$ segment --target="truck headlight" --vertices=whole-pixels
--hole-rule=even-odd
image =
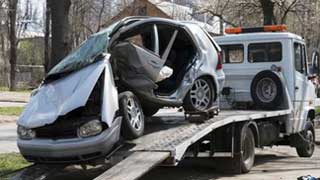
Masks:
[[[93,120],[81,126],[78,130],[78,135],[81,137],[87,137],[96,135],[102,132],[102,125],[100,121],[98,120]]]
[[[34,130],[18,125],[18,127],[17,132],[20,139],[29,140],[34,138],[35,136],[36,135]]]

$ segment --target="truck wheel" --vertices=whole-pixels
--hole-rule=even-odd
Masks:
[[[277,75],[270,71],[265,71],[258,73],[253,80],[251,86],[251,96],[255,104],[259,107],[263,109],[267,109],[270,110],[275,109],[279,107],[282,100],[282,95],[283,93],[281,81]]]
[[[313,125],[311,121],[309,119],[306,124],[306,127],[304,131],[300,134],[302,136],[300,136],[303,140],[303,142],[305,142],[301,147],[297,147],[296,150],[299,157],[311,157],[313,154],[315,147],[315,133]]]
[[[212,106],[215,94],[215,90],[213,85],[211,81],[207,78],[201,77],[197,79],[196,79],[192,87],[189,91],[184,99],[184,102],[183,107],[185,111],[204,111],[208,109]]]
[[[246,127],[243,127],[241,131],[240,148],[240,161],[241,171],[242,173],[246,173],[250,171],[254,164],[255,154],[255,143],[254,136],[252,131],[249,127],[245,126]]]
[[[147,104],[149,105],[144,105],[143,108],[144,115],[147,117],[151,117],[152,116],[158,112],[160,108],[156,106],[152,105],[151,105]]]
[[[127,139],[134,139],[139,137],[143,135],[144,129],[144,116],[143,111],[139,102],[137,98],[132,92],[126,91],[127,92],[120,93],[119,96],[119,106],[120,112],[123,117],[122,123],[121,134]]]

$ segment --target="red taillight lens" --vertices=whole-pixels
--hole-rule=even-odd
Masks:
[[[216,66],[216,70],[221,70],[222,68],[222,53],[220,52],[218,52],[218,61]]]

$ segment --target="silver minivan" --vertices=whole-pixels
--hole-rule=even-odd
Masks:
[[[127,139],[133,139],[143,135],[145,122],[143,117],[154,115],[161,107],[182,107],[187,111],[206,111],[216,104],[224,82],[224,75],[221,64],[220,48],[203,28],[193,22],[183,22],[160,18],[142,17],[128,17],[89,37],[81,46],[66,57],[50,71],[38,89],[34,90],[29,102],[18,121],[18,146],[22,155],[29,161],[51,163],[71,163],[90,161],[105,155],[112,149],[122,136]]]

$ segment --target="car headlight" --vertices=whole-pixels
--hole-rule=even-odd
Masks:
[[[34,130],[18,125],[18,127],[17,132],[20,139],[29,140],[34,138],[35,136],[36,135]]]
[[[81,137],[87,137],[96,135],[102,132],[103,128],[101,122],[98,120],[93,120],[81,126],[78,130],[78,135]]]

